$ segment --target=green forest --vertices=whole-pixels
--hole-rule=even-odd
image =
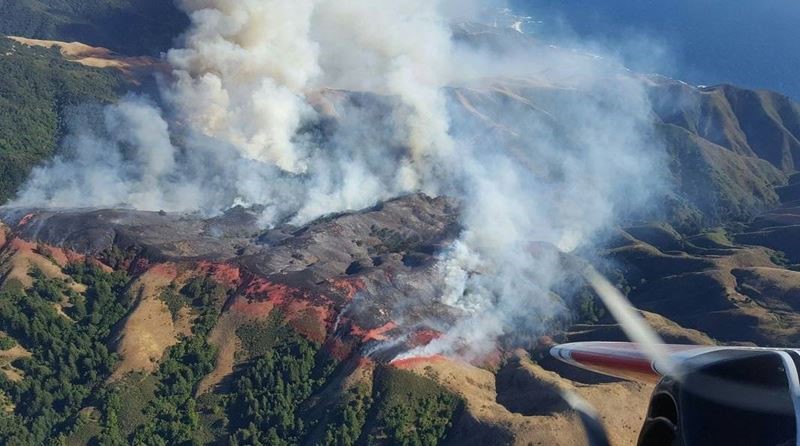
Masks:
[[[64,133],[66,124],[75,105],[103,103],[113,100],[130,87],[116,70],[90,68],[65,60],[56,49],[32,48],[14,42],[2,36],[14,36],[71,42],[75,41],[107,48],[125,55],[158,55],[172,47],[174,41],[188,25],[188,17],[176,7],[174,2],[157,0],[0,0],[0,117],[0,204],[7,202],[14,194],[35,165],[52,158]]]
[[[174,2],[162,0],[0,0],[0,34],[50,40],[79,41],[94,46],[102,46],[127,55],[157,55],[171,47],[173,40],[188,25],[188,18],[177,9]]]
[[[199,394],[200,381],[215,368],[218,351],[208,339],[222,310],[218,304],[229,291],[205,277],[170,286],[160,296],[175,321],[187,307],[194,316],[191,334],[166,351],[154,373],[131,373],[121,379],[110,379],[120,360],[114,345],[121,326],[136,304],[130,288],[133,278],[122,272],[110,273],[91,263],[75,263],[63,269],[68,280],[54,279],[35,268],[31,269],[32,287],[9,279],[0,292],[0,350],[23,349],[28,353],[2,365],[0,376],[0,444],[27,445],[364,445],[368,444],[435,445],[445,438],[463,403],[427,378],[381,366],[372,378],[352,388],[331,390],[342,365],[332,359],[322,346],[306,339],[285,324],[280,314],[273,314],[267,322],[246,324],[236,331],[243,348],[241,364],[219,389]],[[114,102],[130,85],[120,72],[91,68],[66,60],[57,49],[34,48],[0,37],[0,180],[0,204],[10,200],[35,166],[53,157],[65,135],[72,115],[82,106]],[[0,0],[0,34],[69,41],[76,40],[130,54],[157,54],[168,47],[187,19],[168,2],[116,0],[76,2],[72,1]]]
[[[0,203],[7,201],[24,181],[34,166],[52,157],[66,129],[67,121],[75,106],[87,103],[106,103],[114,100],[123,89],[126,82],[118,72],[87,67],[65,60],[57,49],[33,48],[0,37],[0,96]]]
[[[216,367],[217,348],[208,341],[221,309],[216,303],[229,291],[208,278],[198,278],[166,290],[167,298],[189,307],[195,316],[191,334],[167,350],[154,373],[135,372],[119,380],[108,380],[119,361],[112,342],[119,325],[135,304],[130,288],[131,278],[123,272],[108,272],[91,263],[75,263],[63,269],[69,279],[52,279],[36,268],[29,270],[34,284],[27,289],[14,279],[8,281],[0,293],[0,328],[6,349],[19,345],[31,354],[6,365],[23,377],[13,381],[5,372],[0,374],[0,444],[29,445],[312,445],[339,446],[367,444],[434,445],[444,439],[464,403],[429,379],[391,367],[379,366],[371,382],[363,382],[330,399],[323,399],[341,366],[320,345],[307,340],[285,324],[279,312],[265,322],[249,324],[236,333],[242,340],[244,359],[226,386],[199,395],[198,383]],[[85,287],[85,291],[76,291],[76,283]]]

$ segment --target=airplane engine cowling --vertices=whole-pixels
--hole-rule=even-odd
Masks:
[[[797,443],[797,419],[792,394],[792,387],[782,355],[773,351],[719,350],[694,357],[686,362],[684,375],[681,380],[666,376],[658,383],[652,395],[646,419],[639,437],[639,446],[736,444],[747,445],[792,445]]]
[[[638,442],[638,446],[765,445],[778,446],[799,445],[798,436],[800,397],[800,381],[798,374],[800,355],[797,350],[763,348],[665,345],[665,350],[670,357],[653,362],[636,344],[612,342],[587,342],[560,345],[553,348],[550,353],[558,359],[585,369],[620,378],[656,383]],[[662,360],[672,362],[680,376],[668,376],[660,371],[658,365]]]

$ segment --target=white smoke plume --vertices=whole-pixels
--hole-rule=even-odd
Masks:
[[[449,122],[444,94],[441,88],[449,82],[452,63],[448,55],[452,54],[450,27],[445,17],[440,16],[440,2],[425,0],[414,0],[399,2],[382,2],[378,7],[373,0],[354,0],[346,2],[329,0],[319,2],[316,18],[315,36],[322,42],[320,60],[325,69],[325,84],[355,91],[366,91],[398,97],[405,109],[397,110],[401,132],[410,150],[408,162],[415,164],[401,186],[412,190],[431,185],[431,181],[424,181],[418,175],[428,176],[429,180],[437,160],[452,155],[453,143],[449,134]]]
[[[166,58],[173,69],[174,82],[168,91],[168,97],[181,123],[206,135],[231,144],[249,159],[275,165],[288,172],[298,173],[305,171],[303,147],[294,142],[293,138],[304,119],[313,113],[303,97],[311,81],[320,75],[321,69],[318,64],[318,45],[310,40],[311,16],[315,8],[313,0],[297,0],[290,2],[283,0],[182,0],[181,5],[191,18],[192,26],[184,37],[185,47],[169,51]]]
[[[562,254],[575,252],[593,243],[599,231],[612,225],[617,217],[641,207],[664,183],[657,169],[661,162],[661,145],[648,130],[649,106],[643,87],[633,80],[619,82],[599,76],[592,80],[583,79],[562,83],[557,87],[585,90],[570,103],[562,102],[571,95],[560,98],[557,108],[567,114],[570,127],[569,144],[522,111],[507,115],[504,104],[498,104],[494,111],[517,129],[526,129],[523,155],[488,149],[482,144],[455,143],[465,152],[464,173],[469,183],[464,195],[467,204],[462,217],[464,231],[458,242],[443,256],[439,266],[444,285],[443,302],[463,310],[470,315],[434,342],[400,356],[456,355],[478,361],[495,349],[500,336],[527,340],[545,334],[566,311],[567,303],[551,292],[565,277]]]
[[[505,48],[475,44],[486,31],[454,37],[454,23],[475,18],[475,14],[500,5],[493,1],[417,0],[183,0],[179,3],[192,22],[179,47],[164,55],[172,73],[162,82],[161,103],[131,95],[101,110],[92,107],[77,115],[59,158],[37,169],[13,205],[23,207],[118,207],[213,214],[239,204],[260,206],[265,227],[288,221],[299,225],[331,212],[359,209],[410,191],[454,195],[464,203],[462,237],[441,257],[442,303],[463,309],[468,316],[439,340],[408,354],[457,354],[475,358],[490,351],[496,339],[522,329],[535,332],[564,311],[564,304],[549,291],[560,279],[559,253],[582,248],[621,214],[644,203],[651,189],[661,186],[657,171],[659,148],[649,131],[650,109],[643,86],[618,65],[584,53],[537,46]],[[489,30],[500,35],[517,30]],[[538,93],[541,103],[529,99]]]

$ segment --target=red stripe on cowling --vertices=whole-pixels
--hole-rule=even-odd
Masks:
[[[650,360],[644,357],[639,357],[631,355],[612,355],[586,352],[584,351],[571,351],[570,356],[572,360],[589,369],[602,373],[620,377],[638,380],[652,381],[656,381],[660,378],[659,374],[654,371]]]

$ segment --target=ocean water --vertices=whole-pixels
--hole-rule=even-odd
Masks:
[[[511,0],[514,11],[532,16],[533,20],[524,26],[527,32],[555,43],[567,44],[573,40],[588,41],[616,52],[631,69],[647,72],[657,72],[699,85],[730,83],[746,87],[770,89],[800,100],[800,0]]]

